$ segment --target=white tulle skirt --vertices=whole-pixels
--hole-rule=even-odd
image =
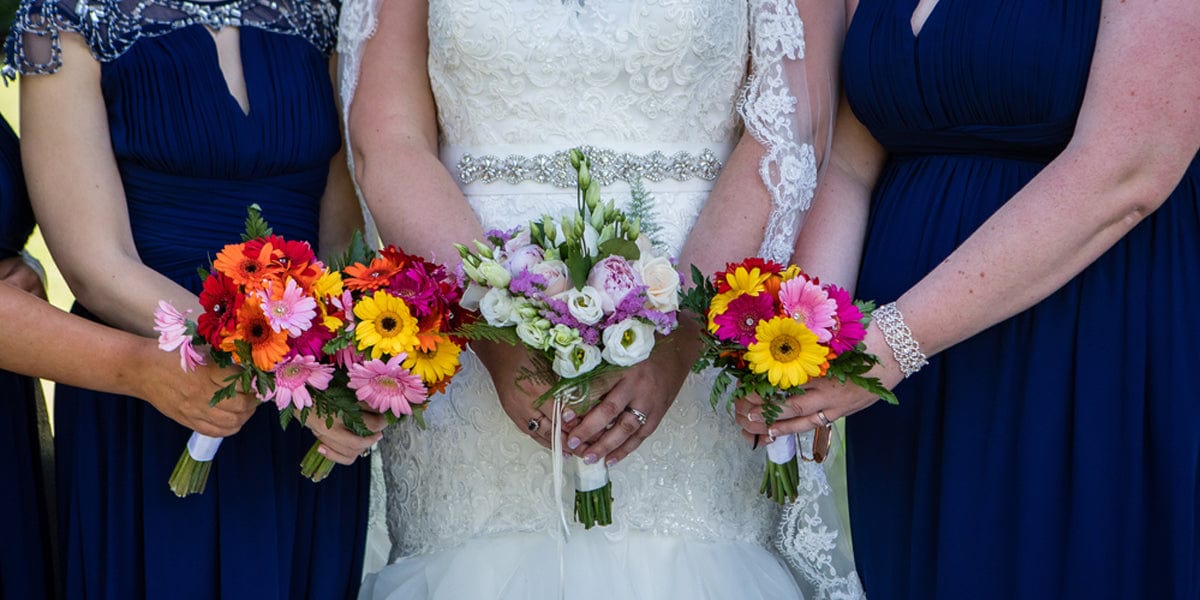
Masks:
[[[554,538],[543,534],[516,534],[471,540],[459,547],[435,553],[402,559],[365,579],[359,600],[585,600],[789,600],[803,597],[791,573],[775,555],[756,545],[742,542],[706,542],[632,532],[619,541],[610,541],[599,529],[574,534],[564,547],[564,575],[560,597],[558,545]]]

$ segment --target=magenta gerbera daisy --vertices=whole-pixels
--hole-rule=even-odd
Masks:
[[[349,388],[355,389],[358,399],[377,412],[391,411],[394,416],[412,415],[412,404],[422,404],[427,396],[427,390],[419,377],[403,367],[402,363],[408,357],[405,352],[392,357],[386,364],[381,359],[374,359],[361,364],[354,364],[349,367]]]
[[[836,324],[835,317],[838,307],[837,303],[817,284],[802,277],[798,277],[783,283],[780,288],[779,299],[785,314],[808,327],[817,336],[819,343],[827,344],[833,335],[832,330]]]
[[[258,293],[262,303],[261,309],[270,323],[272,330],[278,333],[286,329],[291,338],[297,338],[310,327],[317,313],[316,301],[307,295],[303,289],[299,287],[294,279],[288,278],[284,290],[278,290],[273,284],[269,284],[266,289]]]
[[[774,301],[769,294],[760,294],[756,295],[742,295],[730,301],[725,312],[712,319],[717,327],[716,336],[723,341],[732,341],[746,347],[756,342],[756,329],[759,323],[775,317]]]
[[[831,285],[827,289],[829,297],[836,302],[837,308],[832,337],[829,342],[831,350],[838,355],[852,349],[865,338],[866,333],[862,323],[863,314],[854,304],[847,290]]]
[[[314,405],[308,386],[318,391],[327,389],[333,376],[333,366],[318,363],[312,356],[299,355],[285,360],[275,368],[275,387],[262,398],[263,402],[273,400],[280,411],[292,406],[298,409],[303,409]]]

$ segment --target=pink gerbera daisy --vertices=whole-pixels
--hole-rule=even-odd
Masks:
[[[333,376],[333,366],[318,363],[313,356],[299,355],[285,360],[275,368],[275,387],[262,398],[263,402],[273,400],[280,411],[292,406],[298,409],[303,409],[314,405],[308,386],[318,391],[327,389]]]
[[[194,371],[196,366],[205,364],[202,355],[193,347],[191,334],[189,334],[185,316],[169,303],[160,300],[158,307],[155,313],[155,331],[159,332],[159,348],[168,352],[178,350],[181,357],[181,368],[188,372]]]
[[[819,285],[801,276],[782,283],[779,296],[784,313],[806,326],[815,334],[822,345],[828,343],[832,336],[838,305]]]
[[[853,348],[865,338],[865,329],[862,324],[863,313],[854,304],[847,290],[831,285],[827,289],[828,295],[836,302],[837,310],[835,317],[836,323],[833,329],[833,334],[829,344],[832,351],[839,355]]]
[[[733,341],[745,347],[756,342],[756,329],[759,323],[775,317],[774,301],[769,294],[747,295],[740,296],[730,301],[725,312],[715,317],[713,321],[717,327],[716,336],[723,341]]]
[[[391,411],[394,416],[412,415],[412,404],[422,404],[427,396],[427,392],[420,378],[401,366],[407,356],[404,352],[392,357],[387,363],[375,358],[363,364],[354,364],[349,367],[349,388],[355,389],[358,399],[377,412]]]
[[[310,327],[317,313],[317,306],[315,300],[307,295],[297,284],[294,279],[288,278],[285,288],[281,292],[270,285],[258,294],[262,302],[262,309],[271,325],[272,330],[278,333],[286,329],[290,337],[295,338],[299,336]]]

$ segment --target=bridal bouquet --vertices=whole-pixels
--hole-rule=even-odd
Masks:
[[[548,216],[511,231],[490,231],[485,242],[476,241],[473,248],[458,246],[469,283],[463,303],[479,312],[483,320],[462,329],[464,337],[524,345],[534,360],[534,368],[520,373],[520,379],[542,383],[550,388],[537,399],[538,404],[551,400],[582,415],[596,402],[589,395],[589,385],[597,379],[646,360],[656,345],[656,333],[665,335],[677,327],[679,275],[669,259],[658,253],[642,235],[640,218],[615,208],[614,202],[601,203],[599,183],[590,179],[589,160],[575,149],[570,154],[571,165],[578,171],[577,211],[558,219]],[[576,458],[575,518],[587,528],[612,523],[612,490],[603,458],[590,465]],[[556,419],[554,441],[557,446],[560,426]]]
[[[872,303],[853,301],[845,289],[813,279],[795,266],[785,266],[758,258],[748,258],[707,279],[696,267],[692,268],[695,287],[683,294],[682,306],[699,316],[704,326],[701,336],[705,348],[693,369],[697,373],[710,366],[720,369],[709,398],[715,407],[724,397],[730,400],[756,394],[764,400],[763,413],[768,426],[778,417],[783,399],[804,393],[802,386],[815,379],[826,377],[858,385],[894,404],[897,398],[875,378],[864,376],[879,359],[866,351],[862,341],[874,307]],[[767,447],[768,461],[760,492],[780,503],[796,499],[798,482],[797,444],[793,434],[774,439]],[[825,457],[815,441],[812,460],[821,462]],[[828,439],[828,426],[814,434]]]

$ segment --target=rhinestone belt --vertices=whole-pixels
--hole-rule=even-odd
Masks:
[[[723,164],[712,151],[706,149],[698,154],[681,151],[669,156],[658,150],[643,155],[581,145],[580,150],[591,159],[591,177],[604,185],[619,181],[634,183],[643,180],[658,182],[670,179],[685,181],[693,178],[711,181],[716,179]],[[464,154],[457,163],[460,179],[465,184],[476,182],[490,183],[501,181],[513,184],[529,181],[565,188],[575,188],[577,176],[569,161],[567,149],[550,154],[497,156]]]

